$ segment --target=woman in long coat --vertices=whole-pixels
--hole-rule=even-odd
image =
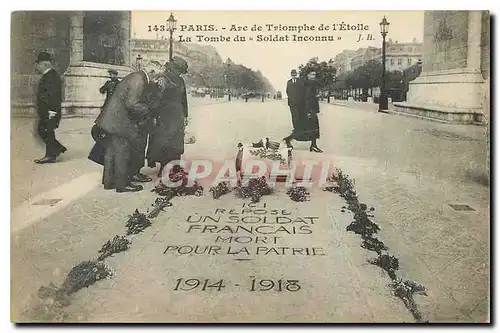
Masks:
[[[179,57],[174,57],[171,61],[167,63],[165,72],[159,76],[154,80],[160,88],[160,100],[159,105],[154,112],[156,120],[156,126],[154,130],[150,135],[148,150],[147,154],[148,164],[151,166],[159,162],[161,166],[157,177],[161,177],[164,166],[170,162],[175,160],[179,160],[184,152],[184,145],[185,127],[187,122],[188,110],[186,91],[184,80],[180,75],[186,73],[188,66],[186,62]]]
[[[319,129],[319,123],[318,116],[319,110],[318,91],[316,77],[316,73],[313,71],[307,74],[307,79],[304,83],[304,103],[303,107],[299,112],[299,118],[296,132],[293,136],[293,139],[300,141],[311,141],[310,150],[312,152],[316,152],[321,153],[322,151],[317,145],[317,140],[320,136]]]

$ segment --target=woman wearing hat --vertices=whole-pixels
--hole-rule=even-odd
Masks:
[[[304,101],[303,106],[299,112],[297,122],[297,128],[293,135],[293,139],[300,141],[311,141],[310,150],[312,152],[320,153],[324,152],[317,146],[317,140],[320,136],[318,115],[319,111],[319,104],[318,97],[319,97],[315,71],[311,71],[307,74],[307,78],[304,82]]]
[[[185,60],[177,56],[165,65],[165,71],[153,80],[160,87],[159,98],[160,102],[157,108],[153,110],[156,120],[156,126],[154,130],[150,135],[147,157],[149,166],[154,166],[157,161],[161,166],[157,177],[161,177],[164,166],[170,162],[175,160],[179,160],[184,152],[184,148],[185,126],[187,125],[188,109],[185,83],[181,75],[187,73],[188,65]]]

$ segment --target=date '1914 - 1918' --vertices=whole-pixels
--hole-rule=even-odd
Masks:
[[[260,279],[252,277],[249,282],[245,285],[248,289],[248,291],[255,292],[267,292],[271,291],[280,292],[294,292],[299,291],[301,287],[298,280],[282,279],[277,280],[275,279]],[[217,280],[190,278],[188,279],[180,278],[177,279],[173,290],[178,291],[220,291],[226,287],[223,279]],[[236,286],[241,286],[238,284],[233,284]]]

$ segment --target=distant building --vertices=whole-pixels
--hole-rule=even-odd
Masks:
[[[412,43],[402,43],[394,42],[390,38],[386,45],[386,71],[402,71],[422,60],[422,51],[423,43],[418,43],[414,37]],[[375,47],[366,47],[354,51],[350,50],[345,50],[334,57],[334,65],[337,70],[337,74],[351,71],[362,66],[371,60],[382,61],[382,52],[381,48]]]
[[[173,46],[173,56],[179,56],[185,59],[190,67],[202,64],[205,65],[218,67],[222,66],[222,59],[213,47],[194,44],[182,43],[176,42],[174,39]],[[131,39],[131,47],[132,61],[136,67],[139,55],[145,61],[156,61],[162,64],[167,63],[169,56],[169,40],[165,38],[158,39]]]
[[[334,66],[337,70],[336,93],[338,98],[347,98],[347,96],[358,96],[366,92],[370,96],[378,96],[380,92],[380,87],[371,87],[368,92],[364,91],[360,88],[354,88],[349,85],[348,81],[349,73],[358,68],[373,60],[381,63],[382,59],[382,49],[378,47],[368,47],[358,49],[354,51],[350,50],[345,50],[335,56],[333,60]],[[390,38],[386,45],[386,71],[398,71],[403,72],[407,69],[417,64],[422,61],[422,51],[423,43],[418,43],[414,37],[412,43],[402,43],[394,42]]]
[[[423,43],[418,43],[414,38],[412,43],[399,43],[396,41],[393,43],[391,39],[390,39],[386,47],[386,70],[391,71],[402,71],[411,66],[418,63],[422,58],[422,51]],[[380,61],[382,57],[381,50],[379,54]]]
[[[351,60],[353,56],[356,52],[352,50],[345,50],[335,56],[333,64],[337,71],[337,75],[345,72],[349,72],[351,69]]]
[[[373,47],[369,47],[367,48],[363,48],[356,50],[352,58],[351,59],[350,64],[351,70],[354,70],[362,66],[368,62],[370,60],[377,59],[381,59],[381,52],[380,48]]]

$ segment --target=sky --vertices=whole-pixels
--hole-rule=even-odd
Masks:
[[[213,45],[224,60],[229,57],[234,62],[255,70],[260,70],[269,80],[276,90],[284,91],[290,71],[314,57],[327,61],[345,49],[355,50],[362,47],[372,46],[381,47],[380,22],[385,15],[390,24],[388,38],[400,42],[411,42],[415,37],[419,43],[423,41],[424,11],[303,11],[266,11],[262,12],[242,11],[229,12],[217,11],[174,11],[174,15],[177,20],[177,29],[174,34],[174,39],[179,41],[180,35],[185,40],[190,36],[191,42]],[[134,38],[156,39],[158,35],[168,37],[168,32],[153,32],[155,24],[161,29],[171,12],[132,12],[132,34]],[[272,30],[276,25],[293,26],[315,26],[315,31],[268,31],[266,24],[273,25]],[[315,41],[305,42],[292,41],[293,35],[302,36],[335,36],[335,41],[321,42]],[[257,42],[258,35],[265,36],[276,36],[284,38],[287,34],[290,41]],[[198,41],[197,34],[208,38],[229,37],[231,41]],[[344,30],[340,31],[342,22],[361,30]],[[233,24],[242,28],[247,27],[247,31],[230,31]],[[247,37],[245,42],[234,42],[235,35]],[[263,31],[251,31],[253,25],[262,27]],[[201,25],[204,31],[192,31],[196,25]],[[214,31],[205,31],[205,25],[213,25]],[[321,24],[328,27],[329,31],[318,29]],[[370,33],[374,40],[367,40]],[[364,40],[358,41],[360,33]],[[253,41],[248,40],[253,36]],[[335,27],[336,31],[331,30]]]

